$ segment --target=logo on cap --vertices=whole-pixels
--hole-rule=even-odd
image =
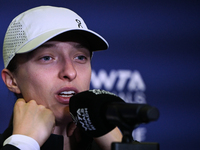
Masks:
[[[79,28],[83,28],[81,24],[81,21],[77,19],[76,20],[77,24],[78,22],[78,26]]]

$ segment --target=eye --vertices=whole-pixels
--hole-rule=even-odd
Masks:
[[[48,61],[52,60],[52,57],[51,56],[44,56],[40,59],[44,61]]]
[[[81,55],[79,56],[77,56],[76,59],[81,60],[86,60],[87,58],[85,56]]]
[[[82,64],[86,63],[88,59],[88,57],[84,55],[79,55],[75,57],[75,61]]]

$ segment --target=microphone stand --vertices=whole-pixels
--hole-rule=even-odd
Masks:
[[[123,142],[116,142],[112,143],[111,148],[111,150],[159,150],[159,143],[151,142],[139,142],[133,139],[132,135],[132,131],[140,125],[138,124],[145,123],[149,123],[150,121],[154,121],[158,119],[159,115],[159,113],[158,109],[154,107],[150,107],[149,105],[143,104],[132,104],[126,105],[119,103],[114,104],[108,105],[107,113],[106,117],[109,122],[118,126],[121,131],[123,136],[122,141]],[[136,107],[137,109],[131,112],[130,111],[132,109],[127,109],[129,107],[133,108]],[[125,112],[128,110],[129,112]]]
[[[139,142],[133,139],[132,135],[132,131],[134,130],[130,130],[130,127],[129,129],[125,128],[119,127],[123,135],[122,142],[116,142],[112,143],[111,148],[111,150],[159,150],[159,143],[151,142]]]

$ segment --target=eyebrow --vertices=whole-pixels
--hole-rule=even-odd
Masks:
[[[46,48],[55,47],[55,44],[49,43],[45,43],[41,45],[37,48],[45,47]]]
[[[90,49],[85,45],[82,44],[82,43],[78,43],[73,46],[76,48],[83,48]]]

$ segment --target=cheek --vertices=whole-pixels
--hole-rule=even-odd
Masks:
[[[90,74],[89,73],[87,77],[85,78],[88,78],[84,81],[87,83],[84,83],[88,86],[86,87],[88,91],[90,87],[91,75],[91,71]]]
[[[36,100],[37,99],[38,101],[38,96],[40,96],[44,94],[44,89],[47,85],[44,84],[49,82],[45,81],[48,79],[48,76],[44,76],[44,74],[42,78],[41,74],[36,74],[38,73],[34,72],[29,73],[28,71],[25,73],[20,75],[20,78],[18,79],[18,83],[22,96],[23,94],[24,99],[28,101],[32,99]]]
[[[81,68],[78,73],[79,82],[81,83],[83,90],[89,90],[90,86],[91,74],[91,67],[86,67],[88,68]]]

